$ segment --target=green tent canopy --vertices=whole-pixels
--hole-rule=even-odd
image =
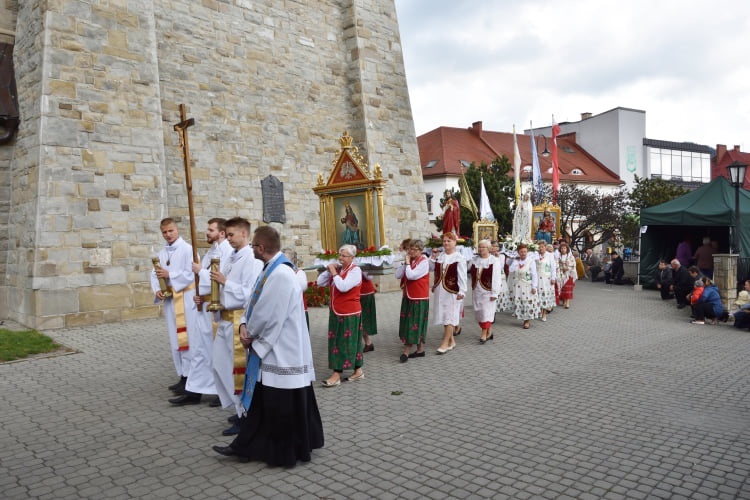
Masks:
[[[709,183],[689,193],[668,202],[641,210],[640,223],[642,227],[639,278],[644,285],[653,285],[659,259],[674,259],[677,244],[686,238],[690,240],[693,251],[701,244],[703,237],[707,236],[718,243],[720,253],[729,253],[731,232],[735,225],[735,189],[725,177],[718,177]],[[740,202],[741,222],[740,237],[741,257],[745,258],[750,257],[750,192],[740,188]]]

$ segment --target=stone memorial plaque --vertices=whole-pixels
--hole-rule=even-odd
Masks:
[[[277,178],[271,175],[261,180],[263,204],[263,221],[266,223],[274,222],[285,223],[286,221],[284,200],[283,183]]]

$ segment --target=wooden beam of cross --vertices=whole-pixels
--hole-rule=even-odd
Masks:
[[[179,104],[180,116],[180,122],[174,125],[174,130],[178,133],[184,164],[190,223],[191,241],[193,249],[193,254],[194,262],[200,263],[198,256],[196,231],[192,193],[192,182],[190,162],[190,156],[187,129],[195,124],[194,118],[187,118],[184,104]],[[196,288],[199,283],[198,274],[196,274]]]

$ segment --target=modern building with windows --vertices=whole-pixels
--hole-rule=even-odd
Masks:
[[[685,142],[681,143],[643,138],[645,162],[650,178],[660,178],[676,182],[692,189],[711,181],[711,159],[715,152],[711,147]]]
[[[635,176],[642,178],[663,178],[678,182],[689,188],[694,188],[711,180],[711,159],[716,152],[708,146],[689,142],[678,142],[646,138],[646,111],[622,107],[618,107],[599,114],[582,113],[580,121],[559,123],[562,133],[576,133],[576,139],[580,146],[608,168],[613,171],[624,181],[627,188],[634,187]],[[551,126],[535,129],[536,133],[550,134]]]

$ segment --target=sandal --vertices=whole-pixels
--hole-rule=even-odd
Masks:
[[[364,379],[364,373],[362,370],[359,375],[353,375],[345,379],[345,381],[356,381]]]

